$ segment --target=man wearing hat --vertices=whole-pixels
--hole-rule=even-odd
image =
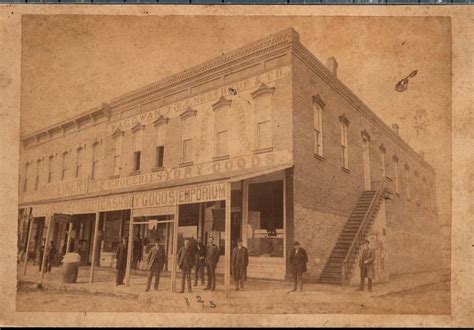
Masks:
[[[244,282],[246,279],[247,270],[248,262],[248,253],[247,248],[243,246],[242,239],[238,238],[237,241],[237,247],[234,248],[232,252],[231,263],[232,267],[231,268],[232,273],[236,286],[236,290],[244,290]]]
[[[303,273],[307,271],[306,262],[307,264],[308,259],[306,251],[301,247],[298,241],[294,241],[294,249],[290,253],[289,260],[291,267],[294,283],[293,289],[289,292],[293,292],[297,291],[302,291],[303,284],[302,277]]]
[[[372,290],[372,280],[374,276],[375,271],[374,270],[375,252],[369,246],[369,241],[365,240],[363,244],[361,255],[359,262],[361,280],[359,289],[357,291],[364,291],[365,278],[368,278],[368,291],[371,292]]]
[[[194,253],[190,245],[190,241],[187,237],[184,240],[184,245],[178,252],[177,258],[178,268],[181,269],[182,273],[181,291],[178,293],[184,293],[185,289],[185,284],[187,281],[188,292],[192,293],[191,284],[191,272],[194,265],[195,259]]]
[[[196,260],[195,273],[194,286],[197,286],[198,280],[199,278],[200,280],[200,284],[204,286],[204,271],[205,263],[206,249],[204,245],[202,244],[202,240],[199,236],[197,239],[197,243],[195,245],[195,256]]]
[[[159,244],[161,239],[157,238],[154,245],[150,250],[148,254],[148,272],[149,270],[146,289],[145,292],[149,291],[153,277],[155,275],[155,279],[154,290],[158,290],[159,283],[161,271],[166,261],[166,254],[164,248]]]
[[[127,255],[128,253],[127,248],[127,244],[128,238],[126,237],[122,237],[122,242],[118,245],[115,256],[116,260],[116,268],[117,272],[116,277],[116,285],[124,285],[123,280],[124,280],[127,263]]]

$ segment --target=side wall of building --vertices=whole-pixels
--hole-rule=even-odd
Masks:
[[[389,186],[394,192],[393,200],[386,202],[386,231],[388,246],[389,273],[394,274],[432,269],[438,266],[437,255],[439,250],[436,246],[439,239],[437,217],[434,199],[434,171],[405,148],[400,147],[390,135],[373,120],[362,115],[338,90],[337,84],[331,79],[321,77],[314,69],[315,63],[295,54],[293,62],[294,159],[294,222],[294,237],[307,247],[309,252],[308,274],[311,279],[318,279],[342,229],[364,188],[364,175],[362,131],[366,131],[370,136],[369,151],[371,183],[382,180],[382,157],[380,145],[385,151],[385,175],[389,181]],[[323,112],[323,158],[314,156],[313,96],[318,96],[325,104]],[[342,169],[341,130],[340,116],[348,119],[348,171]],[[394,156],[398,157],[398,194],[394,193],[395,167]],[[407,178],[409,182],[410,200],[406,196]],[[414,176],[415,170],[418,174],[418,179]],[[405,163],[410,168],[405,171]]]

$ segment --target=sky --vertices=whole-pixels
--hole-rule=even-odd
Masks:
[[[451,161],[451,43],[449,18],[429,17],[244,16],[133,16],[38,15],[22,17],[22,65],[21,134],[26,135],[44,127],[86,111],[120,95],[148,84],[292,26],[299,33],[301,42],[324,63],[328,57],[334,56],[338,63],[338,77],[387,124],[399,123],[401,137],[418,152],[423,151],[426,159],[435,169],[437,176],[438,206],[445,219],[450,211],[450,192]],[[395,84],[413,71],[417,69],[417,75],[409,80],[408,89],[403,92],[394,91]]]

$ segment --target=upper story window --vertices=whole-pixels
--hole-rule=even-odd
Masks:
[[[256,150],[259,150],[272,148],[272,96],[274,92],[275,88],[273,87],[271,88],[262,83],[258,89],[251,94],[254,99],[256,104],[255,113],[255,138],[256,136],[255,146]]]
[[[65,180],[65,179],[67,175],[69,158],[69,154],[67,151],[63,153],[62,158],[61,175],[61,180]]]
[[[48,175],[47,182],[50,183],[52,182],[53,178],[54,161],[54,157],[52,154],[48,159]]]
[[[406,184],[405,182],[406,188],[406,196],[407,200],[409,200],[411,199],[410,194],[410,185],[409,180],[410,182],[409,168],[408,164],[405,164],[405,170],[406,176],[405,174],[406,180]]]
[[[25,166],[25,172],[23,186],[23,192],[26,192],[28,188],[28,184],[29,174],[30,163],[26,163]]]
[[[400,193],[399,180],[399,160],[397,156],[395,155],[393,156],[394,166],[394,179],[395,191],[398,195]]]
[[[314,153],[319,156],[323,157],[323,116],[324,102],[320,99],[319,95],[317,96],[313,96],[313,118],[314,138],[315,146]]]
[[[40,182],[41,169],[42,161],[39,159],[36,164],[36,169],[35,186],[34,190],[38,190],[38,189]]]
[[[414,186],[413,184],[414,200],[418,203],[420,200],[420,192],[419,177],[418,173],[415,169],[414,174]]]
[[[349,169],[348,152],[348,130],[349,122],[345,116],[346,115],[342,115],[341,117],[340,115],[340,137],[341,153],[342,167],[346,169]]]
[[[78,149],[77,147],[76,158],[76,165],[75,178],[79,178],[81,176],[82,166],[82,157],[83,149],[84,148],[80,147]]]
[[[383,144],[382,143],[379,147],[380,158],[380,162],[381,172],[382,178],[385,178],[386,174],[386,170],[385,157],[386,150]]]
[[[92,154],[91,173],[91,179],[96,179],[98,169],[99,159],[100,158],[99,151],[99,143],[100,142],[96,141],[92,144]]]
[[[221,97],[218,102],[212,105],[214,111],[215,117],[215,157],[221,157],[229,155],[228,145],[229,127],[230,123],[229,119],[230,109],[232,102],[231,100],[228,100],[223,97]]]
[[[143,139],[144,125],[143,125],[139,123],[132,128],[133,138],[133,172],[135,172],[140,171],[141,167],[141,157],[142,153]]]
[[[161,116],[154,122],[155,132],[155,138],[154,136],[155,142],[155,168],[162,168],[164,163],[165,149],[165,143],[167,126],[169,119],[164,117],[165,116]]]
[[[124,132],[119,129],[118,129],[113,133],[112,137],[114,142],[113,153],[113,175],[116,176],[120,175],[121,165],[121,160],[122,146],[123,136]]]
[[[196,121],[196,117],[197,111],[190,108],[187,108],[185,112],[183,112],[180,116],[182,123],[182,129],[181,133],[182,137],[182,142],[181,163],[185,164],[193,162],[194,156],[194,136]]]

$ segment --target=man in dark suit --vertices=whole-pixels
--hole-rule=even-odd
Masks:
[[[150,250],[148,254],[148,275],[147,284],[145,292],[149,291],[153,277],[155,276],[154,290],[158,290],[158,287],[160,279],[160,275],[164,265],[166,261],[166,254],[164,248],[159,244],[161,240],[157,238],[155,241],[155,245]]]
[[[294,285],[292,290],[289,292],[293,292],[297,291],[302,291],[303,283],[302,277],[303,273],[307,271],[306,262],[307,264],[308,259],[306,251],[301,247],[298,241],[294,241],[294,249],[290,253],[289,260],[291,268],[294,281]]]
[[[248,253],[247,248],[243,246],[242,239],[238,238],[237,241],[237,247],[234,248],[232,252],[231,265],[232,274],[236,285],[236,291],[240,290],[238,289],[244,290],[244,280],[246,280],[247,268],[249,259],[248,258]]]
[[[179,251],[177,256],[177,260],[179,269],[181,269],[182,273],[182,277],[181,290],[179,293],[184,293],[185,287],[185,282],[187,282],[188,292],[192,293],[191,284],[191,272],[194,265],[194,255],[189,239],[186,238],[184,241],[184,245]]]
[[[141,262],[142,258],[143,243],[139,233],[138,232],[135,239],[133,242],[133,250],[132,267],[133,269],[137,269],[138,268],[138,264]]]
[[[375,276],[374,266],[375,256],[375,252],[369,246],[369,241],[365,239],[363,246],[360,259],[359,261],[360,273],[361,280],[359,289],[356,291],[363,291],[365,283],[365,278],[368,278],[368,291],[371,292],[372,290],[372,280]]]
[[[50,243],[47,248],[46,251],[46,267],[45,271],[47,272],[51,272],[51,269],[54,262],[54,259],[56,255],[56,249],[53,241],[50,241]]]
[[[127,237],[123,237],[122,242],[118,245],[115,256],[116,262],[116,271],[117,269],[116,278],[116,286],[125,284],[123,282],[125,274],[127,263],[127,253],[128,255],[127,246],[127,241],[128,241]]]
[[[209,237],[208,241],[208,245],[206,253],[206,264],[208,279],[207,287],[203,290],[209,290],[213,291],[215,290],[216,280],[215,270],[220,256],[218,247],[213,243],[213,238]]]
[[[202,240],[199,236],[197,239],[197,243],[195,244],[195,248],[194,252],[196,259],[195,273],[194,286],[197,286],[198,278],[200,279],[200,284],[204,286],[204,271],[205,263],[206,249],[204,245],[202,244]]]

